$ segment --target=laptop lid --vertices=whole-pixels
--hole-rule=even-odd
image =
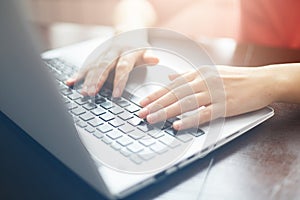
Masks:
[[[25,19],[25,14],[21,7],[23,2],[14,0],[0,2],[0,21],[1,31],[0,40],[1,44],[0,57],[1,62],[0,75],[0,110],[10,118],[31,136],[87,182],[103,194],[112,198],[107,189],[93,161],[78,136],[71,117],[69,116],[57,90],[54,81],[40,59],[38,51],[34,41],[36,37]]]

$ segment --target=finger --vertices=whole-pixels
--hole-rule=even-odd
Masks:
[[[193,72],[187,72],[189,73],[185,73],[180,76],[177,76],[174,80],[173,78],[171,85],[170,83],[167,87],[161,88],[163,89],[158,90],[140,101],[140,105],[143,107],[144,107],[156,100],[167,93],[171,90],[177,87],[186,83],[194,80],[195,78],[195,73]]]
[[[159,63],[159,58],[150,50],[146,50],[142,55],[142,60],[139,59],[139,61],[138,59],[136,65],[148,64],[149,65],[155,65]]]
[[[173,128],[177,130],[182,130],[190,128],[196,128],[200,125],[210,121],[213,120],[211,116],[212,116],[212,105],[210,105],[204,108],[200,108],[198,112],[190,116],[185,117],[180,120],[175,121],[173,124]]]
[[[71,77],[66,80],[65,84],[69,86],[72,86],[76,83],[84,78],[87,72],[87,70],[84,70],[77,72],[71,76]]]
[[[174,80],[180,76],[184,75],[183,74],[177,73],[176,74],[172,74],[168,75],[169,80],[173,81]]]
[[[138,115],[142,118],[146,118],[148,114],[156,112],[160,109],[161,109],[172,104],[181,99],[190,95],[194,95],[202,91],[203,91],[204,86],[203,85],[203,81],[197,79],[187,83],[172,90],[167,93],[153,102],[149,104],[139,111]]]
[[[106,80],[108,76],[112,66],[115,64],[113,62],[110,66],[106,67],[97,67],[89,70],[86,75],[85,78],[81,92],[84,95],[95,96],[99,91],[102,87]]]
[[[84,79],[88,72],[89,71],[95,68],[99,67],[99,65],[91,64],[92,65],[83,66],[85,67],[80,68],[80,70],[72,75],[65,83],[69,86],[72,86],[76,83],[83,79]]]
[[[138,55],[139,57],[141,53],[139,52],[135,53],[134,53],[123,56],[120,57],[116,65],[114,81],[113,92],[113,97],[120,97],[126,85],[128,78],[129,74],[133,68],[136,62]]]
[[[186,77],[184,76],[180,76],[174,80],[167,86],[162,88],[151,94],[145,98],[140,101],[140,105],[143,107],[144,107],[155,101],[160,98],[164,95],[165,95],[170,91],[192,80],[191,77],[191,76]],[[186,79],[187,78],[189,79]]]
[[[158,107],[165,107],[185,97],[196,93],[199,92],[197,87],[193,85],[195,83],[187,83],[174,89],[170,91],[166,94],[161,97],[155,101],[145,107],[151,112],[154,112],[158,110]]]
[[[210,104],[210,97],[208,93],[196,93],[198,94],[188,96],[183,98],[167,107],[160,110],[154,113],[149,114],[147,117],[147,121],[152,124],[167,120],[168,119],[193,110],[197,109],[202,106],[206,106],[206,105]]]

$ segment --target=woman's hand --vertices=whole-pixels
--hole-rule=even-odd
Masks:
[[[276,87],[276,79],[269,68],[261,67],[239,67],[217,66],[218,75],[206,76],[205,80],[201,74],[201,70],[209,70],[210,67],[203,67],[193,71],[180,75],[170,75],[169,77],[172,82],[170,85],[157,91],[143,99],[140,103],[144,108],[138,113],[141,118],[146,118],[149,123],[156,123],[185,113],[190,111],[194,111],[194,113],[179,120],[173,122],[173,128],[179,130],[196,127],[204,123],[219,117],[225,117],[237,115],[260,109],[270,104],[277,98],[273,88]],[[222,88],[218,87],[214,88],[208,88],[207,83],[219,82],[223,83]],[[213,109],[216,109],[216,114],[212,115]],[[218,98],[212,100],[212,96]]]
[[[84,78],[83,86],[81,92],[84,95],[95,96],[100,90],[107,79],[110,72],[115,68],[115,74],[113,86],[113,97],[120,97],[126,85],[130,71],[136,66],[143,65],[156,65],[159,61],[157,57],[153,55],[151,51],[147,50],[140,50],[127,54],[121,55],[122,51],[117,50],[117,48],[111,48],[109,53],[112,54],[113,50],[116,54],[112,57],[118,57],[118,59],[114,61],[113,58],[110,58],[111,56],[100,55],[97,61],[93,62],[95,64],[90,64],[85,66],[76,73],[70,78],[66,82],[67,86],[72,86]],[[102,59],[106,57],[109,57],[109,59]]]

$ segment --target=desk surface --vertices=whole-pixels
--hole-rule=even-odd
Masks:
[[[127,199],[180,199],[184,198],[193,199],[299,199],[300,195],[299,185],[300,179],[300,105],[282,104],[274,104],[275,116],[261,125],[257,127],[205,157],[171,176],[132,195]],[[103,197],[90,187],[34,141],[3,114],[0,112],[0,185],[0,199],[103,199]],[[225,58],[220,50],[222,46],[222,39],[212,41],[205,41],[204,45],[216,63],[221,64],[258,66],[258,65],[282,62],[300,62],[300,51],[269,48],[251,45],[229,43],[234,46],[232,54]]]

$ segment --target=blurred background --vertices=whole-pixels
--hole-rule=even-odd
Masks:
[[[113,14],[120,0],[27,0],[31,15],[30,19],[42,34],[45,45],[45,50],[55,48],[95,37],[113,33],[112,27],[114,24]],[[196,40],[203,38],[212,38],[223,37],[237,39],[239,30],[239,0],[156,0],[149,0],[155,11],[157,18],[154,26],[159,27],[163,27],[171,29],[187,35]]]

